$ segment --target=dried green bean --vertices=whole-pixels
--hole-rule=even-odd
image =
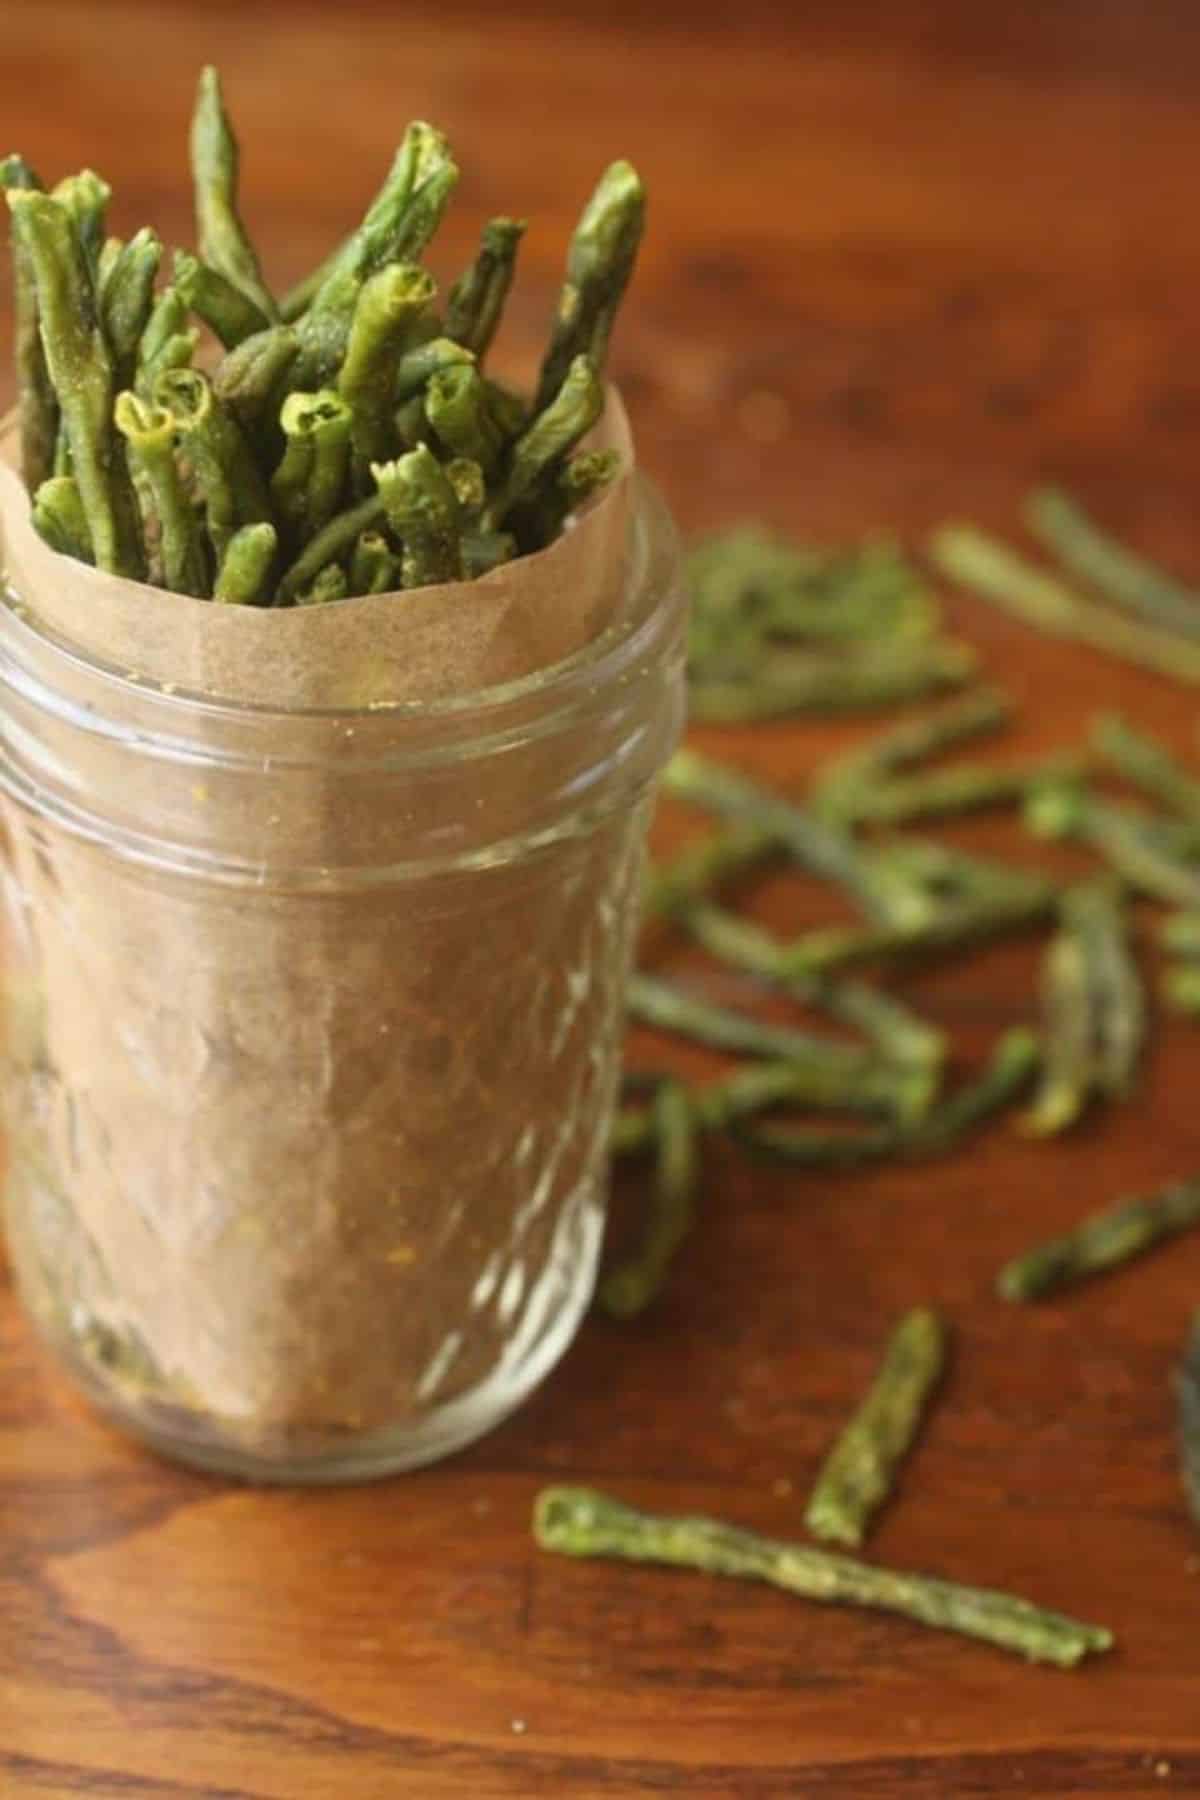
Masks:
[[[383,519],[385,510],[383,497],[377,492],[339,514],[311,539],[284,572],[277,586],[278,602],[287,604],[310,587],[325,566],[353,553],[354,545],[360,534],[379,525]]]
[[[1077,783],[1053,782],[1032,790],[1025,809],[1025,822],[1036,835],[1052,838],[1077,837],[1088,843],[1125,881],[1146,894],[1183,907],[1200,907],[1200,865],[1188,858],[1194,843],[1194,826],[1176,827],[1174,821],[1161,821],[1132,809],[1096,799]]]
[[[915,1441],[928,1401],[944,1370],[947,1342],[945,1327],[937,1314],[926,1307],[909,1311],[893,1332],[874,1382],[823,1463],[806,1508],[805,1521],[814,1537],[854,1547],[861,1546],[873,1515],[891,1493],[899,1467]]]
[[[529,495],[546,474],[554,469],[597,422],[604,407],[604,390],[599,375],[585,356],[577,356],[571,363],[560,389],[513,443],[507,455],[505,470],[482,518],[485,530],[502,525],[515,504]]]
[[[974,899],[946,906],[938,914],[915,925],[881,925],[862,927],[832,927],[807,933],[785,947],[784,977],[826,974],[865,962],[923,957],[933,953],[965,950],[1035,925],[1053,911],[1056,893],[1049,882],[1041,886],[984,899]]]
[[[391,463],[375,465],[373,471],[392,532],[402,542],[401,585],[405,590],[464,578],[460,509],[453,489],[438,461],[426,446],[420,446]]]
[[[1071,496],[1053,487],[1035,490],[1026,501],[1025,516],[1030,530],[1073,573],[1105,597],[1159,627],[1200,640],[1200,594],[1169,577],[1163,571],[1098,528]]]
[[[1185,1490],[1194,1518],[1200,1524],[1200,1315],[1193,1324],[1187,1349],[1176,1375],[1178,1403],[1180,1463]]]
[[[397,560],[385,535],[377,530],[368,530],[359,534],[352,555],[350,569],[350,589],[354,595],[367,595],[389,592],[399,587],[399,570]]]
[[[199,333],[187,327],[187,306],[172,283],[162,290],[154,301],[137,351],[135,389],[142,399],[151,399],[157,377],[166,370],[189,366],[198,343]]]
[[[273,520],[270,497],[253,454],[232,414],[217,397],[208,377],[197,370],[183,369],[162,372],[154,385],[154,402],[174,415],[182,445],[194,473],[197,489],[203,501],[208,535],[218,564],[222,560],[230,538],[243,525]]]
[[[209,571],[200,529],[175,460],[176,420],[170,411],[143,401],[129,389],[118,396],[114,408],[115,423],[125,440],[131,469],[151,500],[165,587],[172,592],[205,598],[210,592]]]
[[[736,1125],[736,1136],[754,1150],[774,1160],[837,1169],[890,1158],[909,1159],[940,1155],[954,1149],[959,1141],[1015,1099],[1027,1085],[1038,1065],[1039,1049],[1034,1034],[1020,1027],[1005,1033],[985,1070],[917,1121],[855,1134],[832,1134],[805,1127],[788,1125]]]
[[[468,458],[478,463],[488,478],[495,473],[505,448],[504,434],[492,414],[486,386],[474,364],[465,364],[444,369],[431,377],[426,388],[424,402],[426,418],[442,445],[456,458]]]
[[[37,532],[52,549],[86,563],[94,561],[90,531],[77,484],[73,477],[55,476],[48,478],[39,485],[33,500],[32,519]]]
[[[278,441],[280,397],[299,355],[299,341],[294,331],[288,326],[274,326],[247,338],[223,357],[213,375],[214,390],[249,440],[268,450]]]
[[[68,214],[90,275],[95,283],[106,234],[106,213],[112,190],[108,183],[91,169],[84,169],[78,173],[64,178],[51,191],[51,198],[61,204]]]
[[[641,1313],[658,1294],[673,1260],[691,1228],[701,1169],[695,1121],[685,1088],[676,1081],[663,1082],[653,1101],[653,1125],[657,1151],[650,1205],[640,1242],[633,1254],[606,1270],[597,1288],[597,1303],[612,1318],[629,1319]]]
[[[432,304],[437,287],[429,273],[413,263],[391,263],[366,279],[357,295],[345,355],[337,380],[337,389],[350,411],[350,432],[356,477],[360,491],[370,487],[370,464],[386,459],[393,447],[396,371],[414,325]]]
[[[437,374],[453,368],[472,367],[471,352],[446,337],[436,337],[423,343],[414,345],[403,352],[395,372],[393,398],[398,409],[419,398],[431,379]]]
[[[284,454],[271,479],[270,489],[273,505],[296,543],[304,544],[319,535],[337,513],[346,486],[351,454],[352,411],[349,405],[335,390],[326,389],[313,393],[290,393],[281,410],[280,421],[286,444]]]
[[[980,1639],[1029,1659],[1068,1668],[1111,1647],[1112,1633],[997,1591],[967,1587],[933,1577],[870,1565],[830,1552],[776,1540],[702,1516],[670,1517],[637,1511],[596,1490],[554,1486],[541,1491],[534,1505],[533,1532],[541,1549],[575,1557],[609,1557],[699,1570],[712,1574],[759,1581],[824,1604],[848,1604],[895,1613],[925,1625]]]
[[[1042,1033],[1043,1066],[1039,1087],[1021,1122],[1023,1129],[1035,1136],[1053,1135],[1075,1122],[1085,1109],[1092,1089],[1097,1026],[1095,1001],[1087,961],[1081,942],[1075,934],[1064,930],[1050,944],[1043,964],[1042,985],[1043,1028]]]
[[[464,524],[481,510],[486,496],[486,484],[483,471],[479,464],[467,457],[453,457],[442,466],[460,508]]]
[[[144,227],[120,250],[100,291],[100,318],[113,361],[115,384],[121,389],[133,381],[140,346],[154,303],[154,285],[162,255],[162,245],[156,234]]]
[[[270,522],[262,521],[240,527],[228,540],[214,581],[213,600],[220,603],[258,605],[268,603],[270,577],[278,546],[277,531]]]
[[[554,326],[539,378],[536,406],[540,412],[558,394],[572,364],[583,355],[598,374],[603,370],[615,315],[632,272],[645,223],[646,192],[634,167],[621,160],[606,169],[580,217],[569,248],[565,281],[560,294]]]
[[[1052,574],[1025,559],[1011,547],[969,525],[946,525],[934,534],[929,550],[933,561],[942,573],[978,595],[992,600],[1034,628],[1055,636],[1087,644],[1094,648],[1175,679],[1191,683],[1200,682],[1200,646],[1111,611],[1080,596]]]
[[[1144,985],[1131,949],[1123,894],[1119,884],[1103,878],[1080,884],[1064,894],[1062,904],[1065,921],[1081,942],[1098,1011],[1094,1077],[1097,1088],[1109,1098],[1127,1098],[1135,1078],[1146,1035],[1146,1003]]]
[[[966,762],[917,776],[876,781],[841,790],[833,802],[826,793],[821,811],[845,823],[895,826],[921,819],[955,816],[972,811],[1023,802],[1035,788],[1051,780],[1073,779],[1083,773],[1086,765],[1081,757],[1062,756],[1006,766]]]
[[[637,971],[630,978],[627,996],[628,1010],[634,1018],[657,1029],[681,1035],[714,1048],[793,1062],[818,1061],[834,1069],[861,1071],[869,1064],[869,1055],[862,1048],[785,1026],[764,1023],[748,1015],[703,1001],[673,984]]]
[[[894,914],[890,895],[885,903],[869,863],[848,834],[763,787],[740,772],[686,748],[673,756],[662,777],[664,789],[694,804],[760,830],[775,838],[785,851],[806,870],[848,890],[873,919],[890,919]]]
[[[831,1018],[861,1030],[883,1057],[897,1064],[938,1069],[946,1056],[945,1035],[890,996],[864,983],[846,980],[835,982],[821,976],[798,976],[789,967],[789,947],[758,925],[703,901],[684,906],[680,916],[684,927],[713,955],[786,990],[795,999],[825,1013]]]
[[[1200,1223],[1200,1180],[1178,1182],[1163,1188],[1150,1197],[1137,1199],[1092,1216],[1067,1235],[1047,1242],[1011,1261],[1000,1273],[996,1285],[999,1296],[1013,1302],[1031,1301],[1116,1267]]]
[[[513,279],[518,249],[526,228],[525,221],[498,216],[488,221],[482,232],[479,252],[470,267],[452,286],[448,296],[445,327],[447,335],[468,349],[482,362],[494,338]]]
[[[185,303],[213,332],[226,350],[234,348],[248,338],[269,328],[272,320],[246,293],[217,270],[190,253],[177,250],[174,260],[173,285]]]
[[[262,278],[259,261],[238,209],[239,149],[223,103],[219,73],[209,65],[201,71],[191,127],[190,144],[195,196],[195,212],[200,255],[211,267],[243,293],[269,324],[279,321],[278,309]]]
[[[30,254],[13,229],[14,291],[14,361],[20,421],[22,474],[28,491],[33,494],[52,474],[59,421],[58,403],[49,373],[39,330],[37,286]],[[30,165],[20,156],[11,155],[0,160],[0,188],[41,192],[42,183]]]
[[[815,783],[815,800],[820,809],[842,813],[845,800],[876,782],[895,775],[974,738],[1002,728],[1012,717],[1012,702],[997,689],[983,688],[967,693],[915,719],[908,719],[875,735],[822,767]]]
[[[31,189],[7,190],[15,236],[35,282],[40,329],[48,371],[55,390],[97,566],[107,572],[138,578],[145,572],[135,499],[112,422],[114,394],[112,363],[97,317],[91,277],[68,211],[52,198]]]
[[[1147,732],[1136,730],[1118,715],[1106,715],[1096,721],[1092,735],[1093,746],[1122,775],[1173,811],[1192,821],[1200,821],[1200,782],[1186,773],[1164,745]]]

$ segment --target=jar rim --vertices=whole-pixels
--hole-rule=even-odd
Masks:
[[[569,656],[508,681],[427,700],[375,701],[360,705],[286,706],[217,696],[137,676],[50,628],[34,616],[0,568],[0,611],[8,624],[88,681],[136,700],[186,735],[187,724],[265,727],[272,721],[353,726],[389,725],[393,730],[447,727],[470,722],[473,734],[503,732],[506,716],[556,714],[620,677],[623,668],[653,649],[657,641],[678,627],[678,607],[663,607],[664,589],[679,585],[673,576],[680,552],[673,519],[653,484],[639,471],[635,473],[623,581],[635,603]]]

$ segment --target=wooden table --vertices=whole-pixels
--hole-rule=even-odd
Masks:
[[[0,1784],[3,1795],[318,1800],[515,1796],[1135,1796],[1200,1792],[1200,1538],[1185,1518],[1176,1474],[1168,1377],[1200,1286],[1196,1239],[1066,1302],[1017,1312],[989,1297],[994,1270],[1012,1252],[1097,1205],[1196,1167],[1200,1033],[1175,1024],[1159,1035],[1142,1094],[1066,1141],[1034,1148],[1002,1124],[946,1163],[828,1180],[764,1172],[717,1146],[702,1221],[658,1310],[625,1330],[595,1321],[521,1416],[445,1466],[373,1487],[336,1492],[250,1492],[161,1465],[99,1424],[40,1354],[7,1291],[0,1306]],[[296,275],[347,225],[412,111],[444,123],[467,168],[443,263],[451,273],[487,211],[523,208],[534,218],[510,342],[518,361],[540,341],[572,213],[604,159],[630,153],[653,187],[653,228],[615,356],[645,459],[689,528],[752,513],[811,534],[922,528],[954,512],[1009,528],[1029,480],[1053,472],[1118,527],[1200,577],[1195,513],[1200,486],[1200,24],[1187,1],[1071,0],[987,12],[932,0],[801,8],[405,6],[182,8],[3,4],[4,133],[52,174],[94,160],[116,183],[118,229],[152,217],[169,239],[187,238],[184,125],[196,64],[218,54],[248,143],[247,202],[279,280]],[[959,1338],[953,1376],[873,1548],[881,1558],[1026,1592],[1115,1628],[1117,1653],[1069,1676],[888,1619],[822,1611],[768,1592],[678,1574],[549,1560],[530,1544],[529,1503],[547,1479],[592,1479],[647,1505],[710,1510],[779,1534],[798,1533],[805,1487],[899,1310],[925,1299],[946,1309]],[[1180,688],[1035,639],[981,606],[955,603],[953,619],[1023,702],[1027,745],[1068,742],[1097,706],[1117,703],[1194,749],[1195,699]],[[932,969],[903,988],[954,1031],[968,1059],[1029,1010],[1036,945]],[[853,730],[809,724],[707,736],[711,748],[795,786]],[[795,885],[763,894],[766,917],[797,918]],[[1011,826],[963,828],[961,842],[1017,843]]]

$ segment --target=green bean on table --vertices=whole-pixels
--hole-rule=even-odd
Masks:
[[[845,1604],[890,1611],[928,1626],[980,1639],[1034,1661],[1068,1668],[1111,1647],[1112,1633],[1001,1592],[967,1587],[933,1577],[869,1565],[832,1552],[776,1540],[702,1516],[673,1517],[643,1513],[593,1489],[553,1487],[542,1490],[535,1503],[533,1531],[540,1548],[574,1557],[607,1557],[693,1569],[719,1575],[764,1582],[793,1594],[825,1604]]]
[[[1200,1223],[1200,1179],[1176,1182],[1147,1197],[1128,1201],[1085,1219],[1080,1226],[1060,1238],[1052,1239],[1008,1263],[997,1278],[997,1291],[1002,1298],[1016,1302],[1037,1300],[1057,1290],[1105,1272],[1145,1252],[1164,1241]]]

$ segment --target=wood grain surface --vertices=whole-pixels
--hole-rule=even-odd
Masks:
[[[1169,1372],[1200,1289],[1197,1237],[1067,1301],[1018,1312],[989,1297],[994,1270],[1014,1251],[1098,1205],[1200,1165],[1200,1029],[1163,1025],[1141,1095],[1064,1142],[1034,1148],[1003,1125],[945,1164],[828,1179],[766,1172],[715,1148],[701,1222],[660,1307],[635,1327],[593,1323],[521,1416],[443,1467],[357,1491],[256,1493],[163,1466],[98,1423],[36,1347],[7,1287],[0,1295],[0,1795],[232,1800],[490,1800],[491,1796],[1050,1797],[1200,1793],[1200,1537],[1185,1519],[1174,1461]],[[90,161],[115,182],[117,230],[152,219],[169,240],[188,239],[184,128],[197,64],[219,59],[247,142],[246,201],[276,279],[295,277],[351,222],[411,114],[437,119],[459,147],[466,174],[439,260],[451,274],[488,211],[523,209],[533,220],[508,342],[516,366],[537,352],[572,215],[601,163],[620,152],[640,162],[653,192],[652,232],[615,352],[643,455],[688,529],[752,513],[811,534],[922,528],[952,513],[1007,527],[1030,479],[1053,473],[1139,542],[1200,579],[1200,18],[1188,1],[1066,0],[999,10],[921,0],[796,7],[493,6],[6,4],[0,5],[3,135],[52,175]],[[873,1547],[883,1559],[1021,1591],[1115,1628],[1117,1653],[1068,1676],[889,1619],[823,1611],[772,1593],[680,1574],[549,1560],[529,1540],[529,1504],[546,1479],[588,1479],[652,1506],[709,1510],[779,1534],[799,1533],[805,1488],[897,1313],[924,1300],[943,1306],[957,1333],[954,1372]],[[1023,747],[1068,742],[1098,706],[1117,703],[1195,750],[1195,695],[1030,636],[980,605],[954,601],[954,621],[1023,702]],[[1030,1006],[1035,942],[907,977],[902,988],[954,1031],[967,1065]],[[798,790],[817,761],[856,729],[793,725],[705,735],[707,745]],[[823,897],[790,881],[762,891],[763,915],[782,925],[821,916]],[[1018,845],[1013,826],[963,827],[961,842]],[[673,812],[659,822],[663,843],[691,827]],[[655,961],[682,964],[679,947],[657,940]]]

